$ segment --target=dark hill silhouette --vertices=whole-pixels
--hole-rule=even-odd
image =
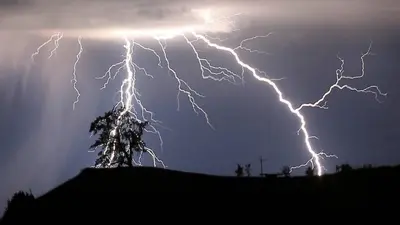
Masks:
[[[20,213],[21,216],[4,216],[4,221],[15,221],[29,214],[30,222],[41,222],[52,219],[52,215],[60,215],[68,213],[70,218],[92,210],[97,214],[101,213],[102,207],[117,206],[123,207],[140,208],[142,204],[149,205],[160,205],[156,201],[164,202],[168,205],[178,205],[185,207],[190,205],[196,205],[212,201],[213,205],[228,204],[232,201],[245,198],[258,202],[263,201],[273,204],[278,203],[287,207],[293,207],[302,203],[302,207],[314,206],[336,208],[364,208],[382,206],[396,205],[399,196],[400,184],[400,166],[352,170],[319,177],[274,177],[270,178],[252,177],[229,177],[208,175],[176,171],[165,169],[146,167],[107,169],[84,169],[80,174],[45,194],[35,199],[35,203],[30,205],[30,209]],[[187,205],[181,205],[182,201]]]

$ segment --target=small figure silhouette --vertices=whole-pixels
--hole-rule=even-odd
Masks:
[[[237,168],[235,172],[237,176],[238,177],[242,177],[243,175],[243,167],[239,164],[237,164]]]
[[[340,172],[341,168],[341,166],[337,165],[336,166],[336,173]]]
[[[245,171],[247,176],[250,177],[251,175],[251,164],[246,164],[245,167]]]

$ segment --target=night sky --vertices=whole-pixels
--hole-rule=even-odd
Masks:
[[[137,1],[131,5],[136,11],[129,16],[106,14],[104,1],[78,1],[58,7],[56,1],[36,0],[14,1],[8,0],[1,3],[0,37],[3,44],[0,48],[0,129],[0,206],[17,190],[31,190],[35,195],[39,195],[79,173],[83,168],[93,165],[97,153],[88,153],[88,148],[94,141],[89,132],[90,121],[113,107],[118,97],[117,92],[125,73],[121,73],[103,90],[99,90],[105,81],[94,79],[104,74],[110,65],[120,61],[124,51],[122,39],[94,38],[90,35],[82,40],[84,50],[77,68],[78,87],[82,96],[74,111],[71,106],[77,96],[71,84],[73,66],[79,47],[74,32],[60,41],[60,47],[51,59],[47,59],[54,44],[44,48],[31,65],[30,56],[50,36],[26,34],[28,30],[53,28],[86,29],[119,22],[134,29],[164,21],[169,26],[181,26],[183,22],[179,15],[187,15],[189,9],[202,7],[220,10],[227,16],[243,11],[243,15],[234,18],[238,31],[222,31],[210,35],[229,39],[216,43],[230,47],[237,47],[241,40],[257,35],[274,34],[247,43],[246,47],[269,53],[261,54],[238,51],[243,61],[264,71],[272,78],[285,78],[276,82],[286,97],[296,106],[319,99],[335,81],[340,62],[336,57],[338,53],[345,61],[345,76],[355,76],[361,73],[360,55],[367,50],[372,39],[372,55],[365,57],[365,77],[347,83],[360,89],[376,84],[388,96],[379,98],[383,103],[376,102],[374,95],[335,89],[328,98],[328,110],[307,108],[302,111],[307,120],[309,131],[320,139],[311,141],[317,150],[337,155],[338,159],[322,160],[328,172],[334,172],[335,165],[346,162],[358,167],[364,164],[389,165],[400,163],[399,143],[400,107],[395,105],[400,97],[399,84],[400,62],[400,33],[395,21],[400,21],[400,5],[394,1],[350,1],[323,1],[321,5],[309,0],[300,0],[293,4],[282,1],[223,1],[157,1]],[[254,176],[260,173],[259,156],[265,157],[264,172],[278,173],[284,165],[294,166],[306,162],[310,157],[304,145],[302,136],[297,135],[299,122],[278,100],[271,87],[256,80],[246,71],[244,85],[202,79],[194,53],[181,36],[168,42],[167,51],[171,65],[184,80],[206,97],[196,99],[197,103],[206,111],[215,130],[208,126],[203,116],[194,113],[187,99],[181,94],[179,111],[177,111],[176,82],[165,69],[157,67],[157,58],[149,52],[136,48],[133,56],[136,63],[153,75],[154,80],[139,73],[137,87],[141,94],[141,100],[167,128],[159,128],[164,142],[163,151],[156,135],[145,134],[145,141],[171,169],[221,175],[233,175],[237,163],[251,163]],[[240,72],[232,56],[205,47],[203,43],[195,43],[200,55],[211,59],[213,63]],[[156,41],[143,38],[139,42],[160,52]],[[115,1],[114,13],[119,11],[119,6],[129,11],[124,0]],[[150,157],[145,157],[144,164],[151,165]],[[294,174],[304,174],[304,169],[298,169]],[[85,17],[85,4],[91,4]],[[56,17],[63,7],[68,10]],[[88,23],[89,18],[93,18],[94,23]]]

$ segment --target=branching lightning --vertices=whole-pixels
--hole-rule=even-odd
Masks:
[[[55,48],[51,51],[49,56],[48,59],[49,59],[55,54],[57,49],[58,49],[60,40],[63,38],[63,33],[59,32],[58,34],[57,32],[57,37],[54,42],[55,46]]]
[[[245,43],[259,38],[266,38],[271,34],[255,36],[245,39],[240,42],[239,46],[233,48],[218,44],[212,40],[223,41],[217,38],[212,38],[205,34],[198,33],[194,30],[188,31],[177,32],[179,33],[167,33],[163,35],[155,36],[150,35],[150,38],[154,39],[159,48],[152,48],[144,46],[128,36],[123,37],[124,42],[125,54],[122,60],[110,66],[104,75],[95,79],[106,79],[101,89],[106,88],[110,81],[114,80],[122,70],[126,70],[126,75],[122,82],[119,92],[120,98],[117,104],[122,104],[125,108],[122,114],[129,113],[139,120],[146,120],[151,122],[150,129],[145,131],[155,134],[159,137],[161,150],[163,147],[163,141],[160,133],[156,126],[160,125],[161,121],[157,120],[154,113],[146,108],[140,99],[140,93],[136,85],[138,71],[141,71],[146,77],[155,78],[144,68],[139,66],[133,59],[133,54],[135,47],[145,50],[153,54],[158,60],[158,66],[167,70],[169,75],[176,81],[177,87],[177,110],[180,110],[180,96],[184,95],[190,103],[194,112],[203,115],[208,125],[214,129],[209,116],[203,108],[196,103],[196,99],[206,97],[194,89],[184,80],[180,77],[174,69],[168,57],[167,44],[167,40],[182,38],[185,43],[190,47],[198,64],[199,71],[203,79],[221,82],[226,81],[236,85],[239,80],[244,83],[244,74],[249,73],[257,80],[264,83],[273,89],[278,99],[298,121],[300,126],[298,133],[301,134],[306,148],[311,157],[307,162],[298,166],[291,167],[291,171],[311,164],[313,168],[315,167],[319,176],[323,173],[324,167],[321,162],[321,159],[333,157],[338,157],[334,155],[329,155],[323,152],[317,152],[311,144],[310,139],[319,139],[310,133],[307,127],[307,121],[301,110],[308,107],[313,108],[328,109],[327,104],[327,99],[334,89],[344,90],[345,89],[360,93],[373,94],[378,102],[380,96],[387,96],[375,85],[360,89],[341,83],[347,80],[362,79],[365,74],[365,67],[364,58],[371,54],[372,41],[370,44],[367,52],[361,55],[361,74],[356,76],[344,76],[344,61],[339,55],[337,56],[341,63],[340,68],[336,70],[336,81],[321,98],[313,103],[309,103],[303,104],[297,107],[289,100],[285,98],[283,92],[274,81],[277,80],[268,77],[266,73],[244,62],[239,55],[238,51],[241,50],[252,53],[269,54],[263,51],[251,49],[245,46]],[[217,51],[226,53],[231,56],[236,64],[240,66],[241,70],[239,74],[234,72],[223,66],[214,65],[206,58],[201,56],[195,44],[202,43],[207,47]],[[79,100],[80,93],[76,86],[77,82],[76,67],[83,50],[80,36],[78,40],[80,50],[76,57],[76,61],[73,68],[73,77],[72,81],[74,90],[77,94],[76,100],[73,104],[73,109]],[[32,56],[32,60],[35,55],[39,54],[40,49],[54,40],[55,47],[51,52],[49,58],[54,54],[59,45],[59,42],[63,36],[61,32],[51,36],[49,40],[42,44]],[[160,164],[165,167],[164,163],[158,158],[152,149],[146,149],[153,159],[153,166]],[[138,165],[141,165],[142,154],[139,154],[138,159],[133,161]],[[216,22],[208,15],[206,22],[212,23]],[[113,155],[111,155],[110,164],[113,162]]]
[[[245,39],[241,41],[239,46],[233,49],[235,51],[239,50],[239,49],[247,51],[251,53],[253,53],[264,54],[269,55],[269,53],[255,49],[251,49],[247,47],[245,47],[245,43],[256,39],[262,38],[266,38],[273,34],[272,32],[271,32],[266,35],[259,35],[248,38]]]
[[[335,88],[342,90],[345,89],[356,92],[361,93],[369,93],[374,95],[376,100],[380,103],[379,96],[386,96],[387,94],[381,91],[378,86],[374,85],[369,86],[362,89],[358,89],[350,86],[346,84],[340,84],[341,81],[348,80],[353,80],[363,78],[365,74],[365,63],[364,58],[369,55],[371,55],[372,41],[371,41],[367,51],[361,55],[361,74],[356,76],[343,76],[344,71],[344,67],[345,61],[338,54],[337,57],[341,62],[340,68],[336,70],[336,81],[320,99],[313,103],[302,104],[297,110],[300,110],[305,107],[314,107],[324,109],[328,109],[326,105],[328,103],[325,100],[331,93]],[[322,101],[325,103],[321,106]]]
[[[34,61],[34,57],[39,54],[41,49],[48,44],[56,37],[59,35],[57,34],[53,34],[49,39],[37,48],[36,52],[35,52],[31,55],[31,59],[33,63]]]

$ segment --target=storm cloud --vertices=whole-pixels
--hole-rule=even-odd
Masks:
[[[50,29],[67,31],[68,30],[104,29],[114,27],[132,29],[139,29],[151,27],[169,27],[184,26],[203,22],[204,18],[203,10],[210,10],[212,17],[225,17],[240,13],[243,24],[261,22],[265,24],[279,25],[290,24],[322,25],[359,26],[394,26],[400,19],[400,8],[395,0],[382,0],[378,1],[370,0],[325,0],[321,1],[307,0],[290,1],[286,0],[250,0],[246,1],[230,0],[138,0],[131,1],[123,0],[73,0],[69,1],[57,0],[9,0],[1,2],[0,8],[0,28],[12,30],[35,30]]]

